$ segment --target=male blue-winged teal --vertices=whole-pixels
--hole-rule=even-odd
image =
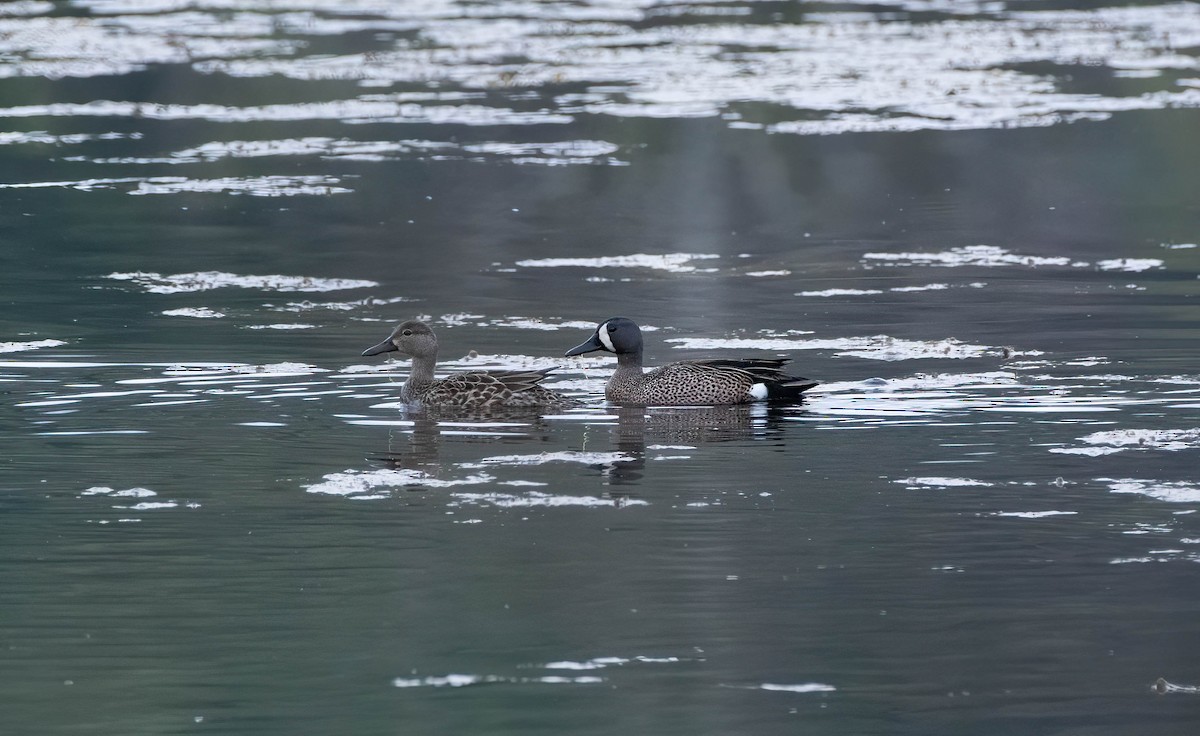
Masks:
[[[763,400],[800,401],[804,391],[817,385],[816,381],[786,374],[782,369],[787,359],[719,359],[675,362],[643,373],[643,341],[640,328],[628,318],[615,317],[602,322],[587,341],[566,352],[567,357],[601,350],[617,354],[618,366],[606,386],[606,398],[613,403],[644,405],[671,405],[675,406],[737,404]]]
[[[430,327],[422,321],[411,320],[399,324],[386,340],[365,350],[361,355],[371,356],[396,350],[412,359],[410,374],[401,391],[401,398],[407,403],[435,407],[490,408],[497,407],[564,407],[574,405],[574,400],[538,385],[553,369],[474,371],[454,373],[439,379],[434,377],[438,347],[437,339]]]

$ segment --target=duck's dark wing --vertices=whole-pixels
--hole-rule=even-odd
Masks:
[[[786,373],[782,367],[789,361],[785,359],[711,359],[707,360],[692,361],[694,365],[701,366],[706,370],[721,374],[746,376],[749,384],[760,383],[765,386],[768,400],[799,400],[803,392],[818,385],[817,381]]]
[[[691,363],[716,368],[731,368],[741,370],[766,370],[781,371],[783,367],[790,360],[782,358],[777,359],[714,359],[687,361]]]

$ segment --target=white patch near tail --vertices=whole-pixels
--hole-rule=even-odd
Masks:
[[[616,352],[612,341],[608,333],[608,323],[606,322],[597,328],[597,335],[601,343],[604,345],[605,349],[611,352]]]
[[[768,389],[766,383],[755,383],[749,388],[748,393],[751,398],[758,400],[766,399],[768,395]]]

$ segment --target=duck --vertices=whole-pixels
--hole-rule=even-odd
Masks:
[[[618,404],[673,406],[693,406],[741,404],[759,401],[803,401],[803,392],[817,385],[817,381],[787,374],[783,369],[786,359],[717,359],[674,362],[645,372],[643,366],[643,340],[641,330],[633,320],[622,317],[613,317],[600,323],[589,339],[564,353],[569,357],[600,351],[612,352],[617,356],[618,366],[606,385],[605,394],[607,401]]]
[[[434,378],[439,342],[428,324],[419,320],[409,320],[398,325],[385,340],[363,351],[363,357],[396,351],[412,359],[410,374],[401,391],[401,397],[404,403],[429,407],[489,408],[503,407],[567,407],[577,404],[573,399],[538,385],[554,369],[502,370],[477,370],[453,373],[442,378]]]

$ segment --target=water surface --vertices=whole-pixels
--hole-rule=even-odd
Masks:
[[[1195,3],[594,3],[194,2],[12,2],[0,7],[0,218],[5,294],[0,319],[3,455],[0,619],[4,733],[534,733],[1183,734],[1196,724],[1200,378],[1196,354],[1200,192],[1200,11]],[[700,356],[781,355],[821,384],[802,406],[626,409],[604,405],[605,357],[560,358],[601,320],[620,313],[643,325],[650,364]],[[581,398],[582,408],[546,414],[445,415],[408,411],[397,402],[408,364],[359,356],[401,319],[426,318],[441,338],[441,369],[559,366],[547,384]]]

